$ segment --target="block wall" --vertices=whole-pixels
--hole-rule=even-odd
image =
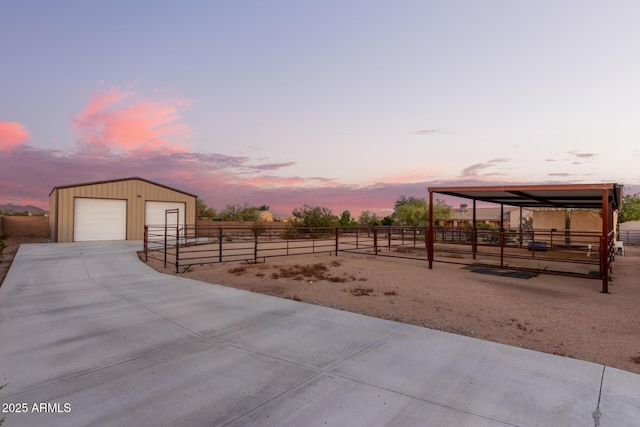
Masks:
[[[0,225],[2,234],[8,237],[40,237],[45,238],[49,237],[49,218],[45,216],[3,216]]]

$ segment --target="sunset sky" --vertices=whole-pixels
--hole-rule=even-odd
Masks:
[[[229,204],[269,205],[282,217],[304,204],[325,206],[338,213],[347,208],[355,215],[366,209],[387,215],[400,195],[427,197],[428,186],[615,182],[627,186],[626,193],[640,189],[640,1],[476,1],[176,1],[8,0],[0,2],[0,204],[32,204],[48,210],[48,196],[53,186],[136,176],[196,194],[218,210]]]

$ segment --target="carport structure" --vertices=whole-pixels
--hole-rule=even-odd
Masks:
[[[602,184],[529,185],[460,187],[429,187],[429,224],[427,246],[429,268],[433,269],[434,253],[435,229],[433,219],[433,208],[434,194],[441,194],[466,199],[473,200],[473,229],[471,243],[474,259],[477,252],[478,243],[477,239],[476,206],[477,201],[499,204],[503,213],[505,205],[510,206],[533,208],[547,208],[600,209],[602,214],[602,228],[599,237],[599,274],[598,278],[602,280],[602,293],[608,293],[608,286],[615,247],[615,214],[621,205],[622,197],[622,185],[608,183]],[[509,269],[504,265],[505,233],[503,218],[500,225],[500,267]]]

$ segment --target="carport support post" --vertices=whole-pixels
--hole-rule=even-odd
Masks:
[[[609,256],[608,238],[609,224],[609,209],[608,190],[603,188],[602,195],[602,233],[600,241],[600,272],[602,280],[602,293],[608,293],[608,286],[609,268],[608,264]]]
[[[427,240],[428,264],[429,264],[428,268],[431,269],[433,268],[434,252],[434,237],[433,214],[433,193],[431,190],[429,193],[429,226]]]

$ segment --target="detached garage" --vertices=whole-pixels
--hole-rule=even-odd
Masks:
[[[195,225],[197,196],[140,178],[135,177],[123,179],[54,187],[50,194],[50,223],[51,241],[56,242],[111,240],[142,240],[144,236],[144,225],[164,225],[166,210],[178,210],[177,220],[180,225]],[[171,214],[167,219],[170,224],[176,224],[176,214]]]

